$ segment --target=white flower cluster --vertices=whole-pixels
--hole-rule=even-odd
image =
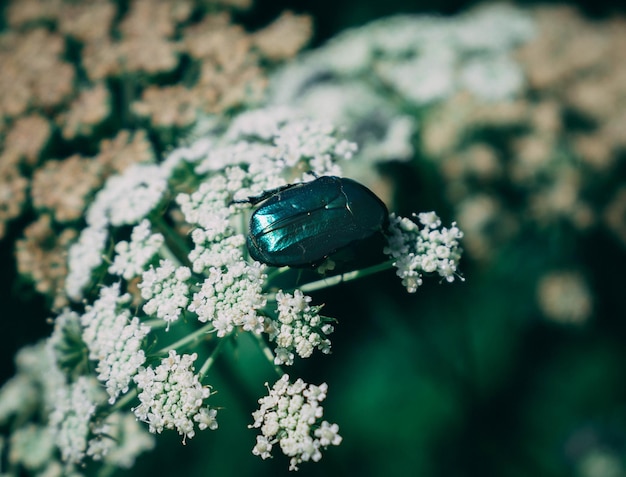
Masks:
[[[149,367],[143,369],[135,376],[134,380],[140,390],[139,396],[140,404],[132,410],[138,419],[148,424],[151,433],[160,433],[165,429],[176,429],[183,439],[191,438],[195,435],[194,422],[198,423],[199,429],[217,429],[218,425],[215,419],[217,411],[208,407],[203,407],[204,402],[211,394],[210,388],[201,384],[198,377],[194,372],[193,362],[197,359],[197,354],[190,354],[178,355],[175,350],[171,350],[167,358],[163,358],[160,365],[155,368]]]
[[[323,120],[304,119],[283,108],[243,113],[227,128],[219,126],[197,142],[173,152],[162,164],[129,167],[122,175],[110,179],[87,211],[87,226],[71,250],[67,291],[73,300],[82,299],[88,284],[100,294],[82,313],[66,310],[57,319],[55,331],[45,348],[51,364],[42,385],[15,381],[0,402],[0,420],[16,414],[15,391],[43,388],[46,411],[51,413],[49,433],[58,443],[68,473],[86,457],[123,466],[131,464],[136,454],[151,447],[153,441],[137,434],[127,415],[112,413],[111,404],[120,407],[135,396],[128,390],[135,385],[138,399],[132,414],[155,434],[167,429],[176,430],[185,439],[194,437],[196,430],[217,429],[216,410],[206,404],[212,389],[200,381],[213,360],[212,354],[197,375],[193,367],[198,355],[185,350],[207,332],[215,333],[214,339],[201,341],[209,347],[240,329],[258,335],[266,333],[275,347],[275,365],[292,365],[297,357],[309,358],[315,350],[330,353],[331,319],[320,315],[321,306],[311,306],[311,298],[298,289],[286,294],[268,278],[268,266],[249,259],[246,251],[245,218],[256,196],[260,201],[264,192],[291,182],[302,182],[318,175],[341,175],[336,159],[350,159],[357,145],[341,138],[336,129]],[[253,452],[266,459],[278,443],[294,471],[302,461],[319,461],[322,448],[341,443],[337,425],[322,420],[327,385],[311,386],[299,379],[292,384],[284,375],[261,401],[252,426],[262,430]],[[444,229],[435,214],[420,214],[421,230],[415,222],[391,216],[389,250],[409,291],[415,291],[423,273],[435,273],[453,281],[460,254],[458,228]],[[120,227],[134,224],[130,239],[116,243],[114,257],[109,267],[102,266],[109,236],[116,237]],[[161,351],[153,358],[146,355],[148,333],[154,341],[164,339],[167,356]],[[175,203],[164,201],[169,181],[178,194]],[[163,320],[165,325],[151,328],[140,320],[153,317]],[[161,220],[152,213],[162,203],[168,220]],[[167,238],[151,231],[151,219],[157,222]],[[91,281],[95,270],[103,272],[97,289]],[[99,381],[86,378],[92,361]],[[191,228],[189,240],[172,235]],[[170,343],[169,327],[175,328],[176,344]],[[139,297],[133,288],[139,276]],[[272,270],[272,278],[285,270]]]
[[[211,177],[192,194],[179,194],[177,200],[188,223],[201,226],[192,232],[192,240],[195,246],[189,255],[194,273],[204,273],[206,278],[199,284],[200,290],[195,293],[188,309],[197,315],[199,321],[212,323],[219,337],[223,337],[230,333],[236,326],[242,326],[244,330],[260,334],[264,327],[264,319],[257,311],[265,306],[266,300],[261,291],[266,278],[264,265],[258,263],[248,264],[243,258],[244,235],[235,233],[230,221],[235,209],[227,203],[233,192],[243,187],[244,174],[242,168],[230,168],[223,175],[217,174]]]
[[[253,413],[254,422],[249,428],[260,428],[261,432],[253,449],[253,454],[257,455],[264,459],[270,457],[273,446],[278,443],[286,456],[291,457],[289,470],[297,470],[300,463],[312,460],[316,462],[322,458],[321,449],[326,448],[330,445],[339,445],[343,439],[338,433],[338,425],[322,421],[323,409],[320,403],[326,398],[327,386],[324,382],[319,386],[307,384],[301,378],[290,384],[288,375],[282,376],[269,391],[269,395],[259,399],[260,408]]]
[[[141,347],[143,339],[150,331],[150,327],[141,323],[137,317],[131,317],[128,305],[131,299],[130,295],[126,294],[120,296],[120,284],[116,283],[108,287],[103,287],[100,292],[100,298],[93,303],[80,318],[83,329],[82,338],[89,351],[89,359],[97,361],[96,371],[99,380],[105,383],[106,390],[109,396],[109,403],[113,404],[120,394],[128,391],[131,380],[145,361],[145,354]]]
[[[169,324],[177,320],[189,301],[189,286],[187,282],[191,277],[191,271],[188,267],[182,266],[177,267],[169,260],[165,259],[160,261],[160,265],[155,269],[151,267],[143,273],[141,282],[138,286],[141,291],[141,296],[146,302],[143,307],[143,311],[149,316],[155,316],[166,321],[169,330]]]
[[[155,446],[155,440],[153,436],[145,431],[132,413],[124,412],[114,412],[98,423],[93,429],[94,437],[91,439],[86,453],[95,460],[103,460],[107,463],[115,466],[128,469],[132,467],[138,454],[150,450]]]
[[[441,227],[441,222],[438,216],[433,212],[417,214],[418,221],[424,226],[420,229],[417,223],[409,219],[391,214],[388,232],[388,245],[383,251],[395,260],[394,265],[397,269],[397,274],[402,280],[409,293],[414,293],[422,283],[422,273],[436,273],[451,283],[457,275],[457,269],[461,254],[459,240],[464,236],[454,222],[450,228]]]
[[[89,208],[86,215],[87,227],[82,231],[77,243],[70,247],[68,259],[68,275],[65,286],[67,295],[77,302],[83,297],[83,290],[90,282],[93,271],[101,264],[109,226],[131,225],[146,217],[160,202],[167,188],[168,168],[149,164],[136,164],[129,167],[120,175],[112,177],[107,181],[103,189],[99,191]]]
[[[302,120],[293,120],[284,125],[278,132],[274,139],[277,155],[287,167],[294,167],[306,157],[313,173],[319,175],[341,175],[341,170],[335,161],[338,156],[349,160],[357,150],[356,144],[345,140],[338,140],[335,134],[335,127],[326,121],[318,120],[304,119]]]
[[[0,422],[4,428],[9,428],[8,423],[12,422],[15,428],[10,437],[10,464],[15,468],[21,465],[34,475],[78,475],[73,473],[73,464],[67,463],[61,464],[55,454],[60,445],[68,442],[85,443],[84,434],[68,439],[55,442],[55,438],[60,432],[59,418],[55,422],[50,422],[50,414],[56,407],[67,408],[66,398],[70,393],[63,374],[57,365],[49,339],[32,346],[25,347],[18,351],[15,360],[18,374],[0,388]],[[66,455],[81,454],[85,449],[84,445],[77,449],[65,448]],[[23,424],[25,419],[31,413],[35,414],[34,422]],[[41,416],[46,416],[47,422],[41,423]],[[18,422],[21,427],[15,426]]]
[[[201,183],[198,189],[190,194],[180,194],[176,197],[176,201],[180,207],[188,224],[199,226],[202,233],[201,237],[192,237],[197,247],[206,241],[217,241],[226,236],[232,235],[232,228],[229,222],[233,212],[228,205],[232,191],[243,187],[241,180],[234,183],[232,176],[236,176],[231,168],[227,170],[231,172],[231,179],[227,178],[226,174],[214,174]],[[194,272],[198,273],[202,272],[203,268],[194,268]],[[196,252],[191,262],[194,262],[200,252]]]
[[[236,194],[235,199],[244,199],[286,184],[285,173],[305,166],[315,175],[340,175],[341,171],[337,163],[340,159],[349,160],[357,150],[357,144],[338,137],[337,130],[327,119],[313,119],[301,117],[288,108],[269,108],[242,113],[234,120],[224,136],[225,140],[223,144],[214,146],[198,164],[195,172],[204,173],[241,165],[245,165],[250,184],[245,189],[228,189]]]
[[[193,299],[188,309],[197,314],[199,321],[212,323],[217,332],[218,337],[223,337],[230,333],[236,326],[242,326],[244,330],[259,334],[264,330],[264,318],[257,311],[265,306],[266,300],[262,293],[262,286],[264,282],[264,266],[258,263],[248,264],[242,259],[220,267],[210,267],[207,278],[202,282],[200,290],[194,294]]]
[[[103,263],[103,253],[108,234],[105,229],[94,227],[86,227],[81,233],[77,241],[70,248],[68,254],[68,273],[65,284],[65,291],[69,298],[78,302],[82,297],[83,291],[89,284],[92,277],[92,272]]]
[[[236,233],[231,221],[236,211],[235,206],[228,203],[234,192],[242,188],[244,172],[239,168],[230,168],[223,174],[215,174],[202,183],[197,191],[191,194],[179,194],[176,199],[187,222],[192,225],[200,226],[193,230],[191,235],[194,246],[188,257],[191,263],[194,272],[200,274],[212,267],[223,267],[235,262],[243,260],[242,249],[245,242],[244,235]]]
[[[54,437],[51,432],[49,427],[45,427],[34,424],[30,424],[26,426],[19,428],[11,434],[10,439],[11,450],[9,460],[13,467],[18,462],[30,471],[35,471],[42,469],[51,470],[49,466],[54,460],[53,456],[55,448]],[[36,475],[62,475],[60,474],[49,474],[45,473]],[[12,474],[1,474],[4,477]]]
[[[115,246],[115,250],[116,254],[113,262],[108,268],[108,272],[114,275],[122,276],[125,280],[129,280],[140,275],[144,270],[145,265],[151,260],[163,244],[164,240],[163,235],[159,233],[151,234],[151,228],[149,220],[144,219],[141,223],[133,228],[130,242],[124,241],[118,242]]]
[[[362,171],[367,164],[391,160],[408,160],[415,154],[412,137],[419,127],[415,115],[407,115],[407,105],[417,112],[464,90],[485,101],[513,98],[524,87],[524,75],[510,54],[514,48],[532,38],[535,30],[533,21],[528,13],[509,5],[497,4],[475,9],[454,17],[427,15],[399,15],[381,19],[360,27],[344,31],[319,48],[315,49],[284,65],[270,79],[269,98],[270,104],[294,107],[310,116],[346,126],[348,136],[359,143],[360,156],[353,170],[348,163],[346,169],[351,177],[358,178],[371,171]]]
[[[367,79],[371,80],[372,73],[390,87],[418,106],[446,97],[460,89],[467,89],[478,95],[487,90],[489,84],[505,98],[517,91],[520,73],[513,61],[499,67],[518,72],[507,88],[497,82],[503,80],[495,76],[484,77],[488,84],[481,85],[477,92],[473,90],[474,83],[464,81],[466,66],[476,60],[485,60],[488,64],[493,60],[508,59],[510,50],[535,36],[535,28],[532,18],[522,10],[506,5],[489,5],[452,18],[423,15],[400,15],[381,19],[364,26],[346,31],[332,39],[327,45],[302,56],[300,60],[286,65],[274,79],[271,90],[276,104],[289,104],[288,99],[297,98],[317,86],[345,82],[348,77],[357,78],[364,73],[368,74]],[[493,91],[488,93],[487,100],[494,96]]]
[[[330,353],[331,341],[325,337],[334,331],[333,326],[329,323],[325,323],[318,313],[319,307],[308,306],[312,298],[305,295],[299,290],[295,290],[293,295],[284,293],[280,290],[276,295],[278,318],[270,321],[268,334],[271,341],[275,341],[277,345],[274,362],[277,365],[293,365],[295,353],[302,358],[309,358],[316,348],[326,354]]]
[[[87,212],[87,222],[89,226],[98,227],[128,225],[136,223],[148,215],[160,201],[167,188],[167,171],[157,164],[132,164],[121,174],[108,179],[103,189],[99,191]]]
[[[57,389],[55,394],[55,406],[49,417],[49,426],[53,433],[55,443],[60,450],[63,461],[69,464],[79,464],[85,457],[88,445],[88,439],[91,432],[91,421],[95,414],[97,407],[103,400],[102,392],[97,382],[87,377],[82,376],[69,386],[62,386]]]
[[[55,393],[57,389],[65,385],[65,377],[57,366],[53,351],[52,337],[56,334],[57,327],[55,322],[55,332],[50,338],[35,345],[25,347],[19,350],[15,358],[17,374],[6,382],[0,389],[0,424],[4,426],[14,416],[23,414],[32,409],[36,409],[39,402],[48,410],[54,408]],[[78,318],[74,313],[74,319]]]
[[[11,378],[4,383],[0,391],[0,425],[6,425],[12,416],[18,413],[24,408],[33,408],[36,404],[36,394],[38,391],[34,383],[26,377],[19,375]]]
[[[66,309],[55,321],[55,328],[51,337],[37,345],[21,349],[16,358],[18,374],[0,389],[0,411],[0,422],[5,424],[12,414],[21,423],[30,412],[35,415],[35,422],[19,427],[11,436],[11,462],[13,466],[21,465],[33,475],[68,476],[81,476],[75,469],[82,466],[87,455],[95,460],[103,459],[109,464],[120,467],[131,467],[138,454],[154,447],[154,438],[144,428],[140,427],[132,413],[114,412],[102,420],[99,416],[107,397],[99,383],[91,377],[80,376],[70,383],[58,364],[64,352],[71,353],[71,342],[77,326],[80,328],[79,315]]]

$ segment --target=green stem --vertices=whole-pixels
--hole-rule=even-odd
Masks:
[[[123,409],[130,401],[137,397],[138,393],[137,388],[133,388],[127,393],[118,400],[115,403],[111,408],[111,413],[115,412],[115,411]]]
[[[181,262],[178,258],[170,249],[166,244],[163,244],[159,249],[159,255],[164,259],[166,259],[172,262],[176,267],[180,267],[182,264]]]
[[[115,471],[116,471],[116,467],[110,464],[107,464],[102,467],[101,467],[97,473],[97,477],[108,477],[114,475]]]
[[[208,333],[212,330],[213,326],[211,323],[209,323],[197,330],[189,334],[172,344],[167,346],[156,352],[156,355],[161,355],[167,354],[171,350],[180,348],[190,344],[201,336]]]
[[[145,324],[151,328],[152,330],[166,328],[168,324],[165,320],[157,318],[155,319],[151,319],[143,321],[142,323]]]
[[[268,360],[271,364],[279,377],[282,377],[285,373],[280,366],[276,365],[274,361],[275,357],[272,351],[264,340],[261,335],[254,334],[263,353]]]
[[[218,340],[218,343],[216,347],[210,355],[203,364],[198,374],[200,381],[204,378],[206,374],[215,361],[221,350],[221,349],[226,341],[226,337]]]
[[[305,284],[305,285],[298,287],[302,292],[309,292],[330,287],[346,282],[367,276],[392,268],[395,260],[388,260],[388,261],[360,270],[347,273],[326,278]]]
[[[156,213],[149,216],[152,223],[160,233],[162,233],[165,239],[165,244],[160,248],[159,252],[163,258],[167,258],[179,266],[183,264],[189,265],[188,260],[189,249],[185,241],[176,233],[172,229],[166,222],[161,215]]]
[[[271,283],[274,278],[290,270],[292,270],[288,267],[281,267],[279,268],[270,268],[267,273],[267,283]]]

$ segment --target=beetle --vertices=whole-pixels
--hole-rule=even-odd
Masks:
[[[247,200],[254,205],[260,204],[251,216],[247,238],[247,245],[250,255],[253,259],[271,266],[309,267],[316,268],[331,254],[355,242],[363,240],[387,229],[389,218],[387,207],[373,192],[363,185],[351,179],[332,176],[321,176],[310,182],[286,185]]]

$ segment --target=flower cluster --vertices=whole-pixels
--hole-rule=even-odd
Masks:
[[[547,318],[555,322],[579,325],[588,321],[593,311],[593,300],[590,288],[582,274],[578,272],[568,271],[550,271],[541,278],[537,285],[537,299],[540,309]]]
[[[132,414],[121,411],[112,412],[105,419],[98,415],[105,404],[106,396],[98,382],[91,376],[81,376],[70,382],[60,366],[69,362],[68,357],[70,353],[76,354],[76,349],[70,349],[69,336],[80,327],[77,314],[67,311],[57,318],[53,335],[48,339],[34,346],[22,348],[16,358],[18,374],[0,390],[0,423],[5,424],[12,418],[23,420],[32,412],[38,417],[34,422],[19,428],[11,436],[11,451],[9,459],[11,466],[21,465],[33,474],[80,476],[77,468],[86,456],[103,461],[113,466],[128,468],[134,464],[136,456],[154,446],[154,438],[140,427]]]
[[[134,380],[140,391],[139,395],[140,405],[134,408],[134,412],[138,419],[149,424],[150,432],[160,433],[165,429],[175,429],[186,438],[191,438],[195,435],[194,422],[198,422],[200,429],[217,429],[216,410],[208,407],[203,407],[204,400],[210,396],[211,392],[209,387],[201,385],[198,377],[194,372],[193,364],[197,358],[197,354],[187,355],[178,355],[175,350],[171,350],[167,358],[163,358],[160,365],[155,368],[149,367],[143,369],[135,376]]]
[[[197,314],[199,321],[211,323],[217,333],[218,337],[223,337],[231,333],[235,327],[242,327],[246,331],[251,331],[259,335],[263,330],[264,318],[258,312],[265,304],[267,299],[262,295],[263,267],[257,263],[250,265],[241,260],[220,268],[214,267],[210,268],[207,278],[202,282],[200,290],[194,294],[189,310]]]
[[[143,307],[143,311],[149,316],[155,315],[159,318],[164,320],[168,325],[168,329],[170,323],[177,320],[189,301],[189,287],[186,282],[191,276],[191,272],[189,268],[184,266],[176,267],[170,260],[161,260],[160,264],[156,269],[151,268],[143,273],[141,282],[139,286],[142,298],[147,300]]]
[[[126,393],[133,377],[145,361],[145,353],[141,348],[143,340],[151,330],[146,324],[141,323],[137,317],[131,317],[130,310],[124,306],[128,304],[131,298],[129,294],[120,295],[120,284],[116,283],[109,287],[103,287],[100,291],[100,298],[90,306],[80,320],[83,327],[82,338],[89,351],[89,358],[97,362],[96,370],[98,379],[105,383],[106,389],[109,396],[109,403],[113,404],[121,393]]]
[[[261,435],[257,436],[257,442],[253,449],[253,453],[265,459],[271,456],[272,447],[278,443],[283,453],[291,458],[289,470],[298,470],[298,465],[309,460],[316,462],[322,458],[321,450],[331,445],[339,445],[343,439],[338,433],[338,425],[322,421],[323,408],[320,404],[326,397],[327,387],[325,383],[318,386],[305,383],[302,379],[297,379],[292,385],[289,381],[289,376],[285,374],[274,385],[269,391],[269,395],[259,399],[260,408],[253,413],[254,423],[248,427],[261,429]]]
[[[346,127],[350,137],[359,142],[359,160],[354,166],[346,165],[344,172],[351,177],[361,180],[377,175],[375,164],[385,161],[411,160],[416,151],[414,138],[419,132],[421,120],[432,107],[460,93],[468,93],[484,102],[507,101],[517,96],[524,86],[524,73],[513,57],[514,48],[532,38],[535,33],[535,24],[528,13],[509,5],[489,5],[449,18],[432,15],[398,15],[374,21],[362,27],[346,30],[321,47],[304,54],[280,68],[270,79],[270,103],[294,106],[314,117],[326,119]]]
[[[334,331],[333,325],[327,322],[318,314],[320,307],[309,307],[312,298],[303,294],[301,290],[295,290],[293,295],[287,294],[280,291],[276,294],[278,317],[270,322],[269,339],[277,344],[274,363],[278,365],[292,365],[294,361],[294,351],[300,358],[309,358],[316,348],[326,354],[330,353],[331,342],[325,337]]]
[[[450,228],[441,227],[441,221],[433,211],[428,213],[420,213],[416,217],[422,225],[421,230],[417,223],[412,220],[391,214],[390,219],[388,245],[384,251],[395,260],[394,265],[397,269],[397,273],[409,293],[414,293],[423,282],[422,273],[436,273],[447,281],[451,283],[458,274],[457,267],[461,254],[459,240],[464,236],[454,222]]]
[[[67,295],[72,299],[77,300],[83,296],[83,288],[89,284],[92,272],[101,264],[109,226],[117,226],[135,223],[142,219],[158,205],[167,188],[167,170],[156,165],[145,164],[131,166],[122,174],[111,178],[96,196],[87,213],[87,227],[82,231],[77,243],[70,248],[68,261],[69,271],[66,284]]]
[[[98,383],[86,377],[80,377],[76,382],[67,387],[62,387],[57,391],[55,407],[50,416],[50,426],[53,430],[53,434],[57,445],[61,451],[62,460],[70,464],[79,464],[83,459],[88,447],[88,438],[91,428],[91,422],[94,416],[101,397]]]
[[[151,234],[150,222],[145,218],[141,223],[133,228],[130,242],[122,240],[117,243],[115,247],[115,255],[113,263],[108,268],[109,273],[122,276],[126,281],[140,275],[144,270],[145,265],[154,257],[160,247],[163,245],[164,239],[163,235],[159,233]]]
[[[123,5],[111,0],[11,0],[3,3],[0,33],[0,184],[0,238],[5,237],[8,224],[13,223],[18,237],[25,223],[15,219],[34,208],[36,214],[51,214],[55,231],[59,233],[74,229],[94,194],[111,174],[145,158],[145,149],[162,150],[177,146],[190,127],[207,113],[218,113],[259,100],[266,84],[266,67],[289,58],[305,45],[311,35],[311,19],[305,15],[286,13],[256,32],[249,32],[233,19],[230,11],[250,7],[250,0],[204,2],[161,0],[130,0]],[[64,283],[50,285],[49,281],[63,282],[65,267],[57,267],[67,253],[65,241],[50,248],[52,238],[38,245],[49,258],[38,265],[37,271],[25,253],[19,255],[19,265],[38,291],[52,297],[57,311],[68,303],[59,292]],[[119,139],[129,135],[143,138],[132,143],[139,148],[130,154],[118,154]],[[131,124],[134,133],[119,129]],[[80,296],[75,284],[74,300]],[[163,86],[164,74],[169,75]]]
[[[94,435],[90,442],[86,454],[96,460],[103,460],[107,463],[123,468],[128,469],[133,466],[136,456],[154,447],[154,440],[151,434],[145,431],[132,413],[115,412],[103,420],[98,422],[93,431]]]
[[[135,416],[152,434],[175,429],[185,442],[200,430],[217,428],[217,407],[206,404],[212,389],[204,380],[222,345],[244,333],[251,334],[275,367],[292,365],[297,358],[310,358],[316,350],[329,355],[335,320],[320,314],[322,307],[298,288],[291,285],[292,272],[252,260],[246,248],[246,222],[254,204],[269,190],[307,181],[321,175],[341,175],[341,163],[352,159],[358,147],[327,121],[307,118],[284,107],[243,112],[229,124],[217,118],[207,120],[200,138],[170,152],[163,161],[130,165],[108,179],[86,210],[86,226],[69,250],[66,294],[74,303],[57,317],[55,333],[49,343],[62,382],[58,398],[50,398],[52,436],[58,439],[61,459],[74,467],[87,458],[106,461],[118,452],[118,467],[144,448],[115,447],[107,435],[123,437],[127,422],[113,410],[130,405]],[[255,426],[263,429],[254,452],[266,459],[274,443],[291,459],[290,468],[295,470],[301,462],[321,459],[321,449],[341,443],[337,425],[322,421],[322,402],[326,396],[326,385],[311,386],[299,379],[292,385],[286,376],[276,384],[255,415]],[[434,214],[421,214],[424,230],[397,226],[393,215],[389,247],[399,269],[411,270],[403,275],[405,284],[416,273],[437,272],[451,282],[460,257],[458,228],[444,229]],[[308,283],[307,292],[326,286],[325,279]],[[205,359],[196,372],[195,363],[200,355]]]

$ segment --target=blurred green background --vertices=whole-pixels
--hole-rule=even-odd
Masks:
[[[510,240],[499,244],[488,261],[465,257],[460,266],[465,280],[449,285],[427,280],[415,295],[407,295],[391,272],[342,285],[313,295],[316,303],[326,303],[325,313],[339,318],[331,356],[317,356],[296,365],[293,373],[312,383],[328,382],[330,393],[325,405],[325,417],[340,424],[343,445],[328,450],[318,464],[302,464],[299,475],[511,477],[535,476],[626,477],[626,316],[624,310],[626,255],[625,244],[603,226],[592,226],[581,230],[559,221],[545,227],[524,227]],[[256,434],[247,428],[264,382],[275,378],[252,343],[243,340],[217,367],[211,379],[221,405],[218,432],[202,432],[182,446],[177,434],[159,436],[156,452],[141,456],[134,470],[119,475],[238,475],[287,475],[288,462],[280,456],[264,462],[250,453]],[[0,302],[3,327],[0,361],[3,383],[13,372],[14,351],[50,333],[45,300],[17,275],[12,246],[33,217],[28,212],[15,221],[0,244]],[[456,14],[469,6],[468,2],[347,1],[261,1],[239,18],[249,26],[264,24],[285,8],[312,14],[315,22],[314,47],[347,27],[357,26],[377,18],[399,12]],[[418,157],[412,162],[385,166],[383,174],[395,183],[394,202],[398,213],[436,209],[447,224],[456,219],[453,206],[442,192],[445,180],[431,163]],[[538,296],[541,282],[552,269],[583,275],[589,311],[582,320],[571,323],[550,319]],[[623,150],[611,172],[591,181],[588,199],[592,205],[607,204],[610,193],[626,180]],[[625,8],[620,3],[579,1],[585,15],[599,19]],[[502,191],[509,203],[515,204],[515,188]]]

